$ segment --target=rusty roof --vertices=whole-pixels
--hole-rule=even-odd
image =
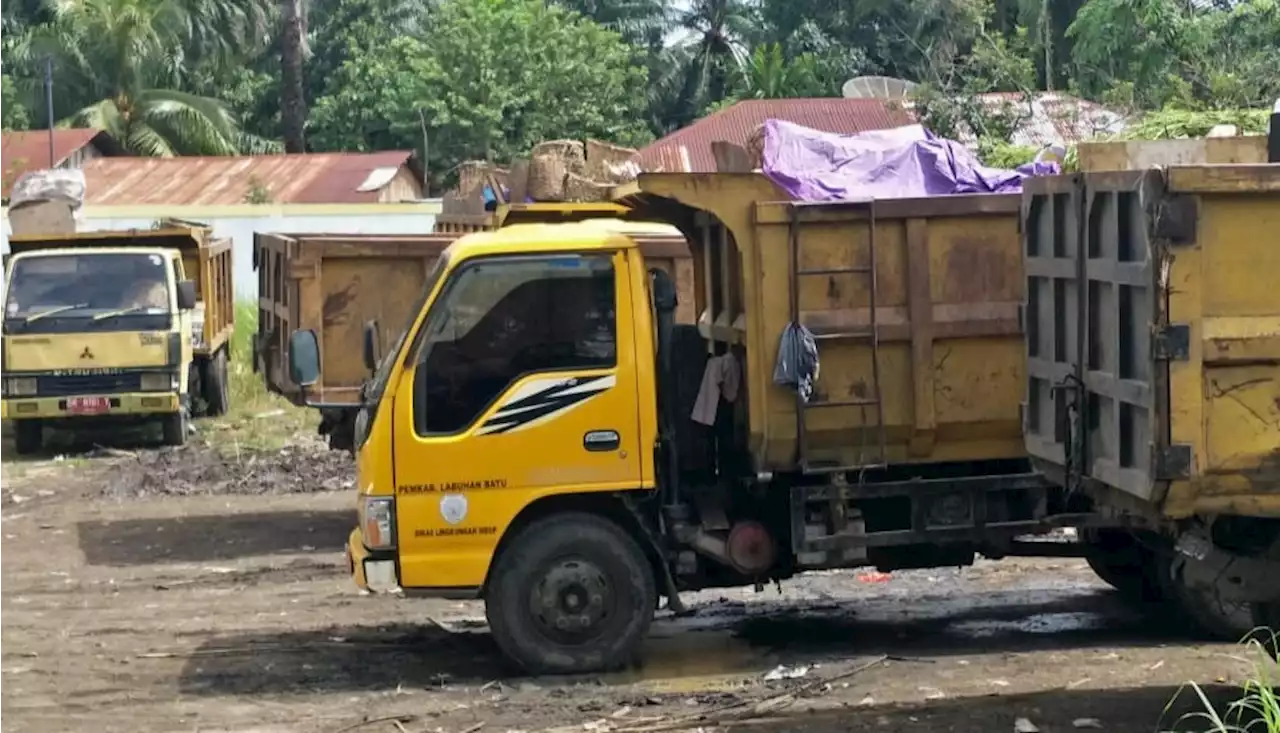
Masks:
[[[98,158],[83,165],[86,182],[85,206],[133,205],[230,205],[251,202],[254,191],[260,191],[267,202],[279,204],[378,203],[381,191],[400,169],[407,166],[417,176],[420,172],[414,151],[400,150],[369,153],[329,153],[212,157],[136,158]]]
[[[104,153],[117,153],[117,147],[107,134],[97,129],[86,128],[82,129],[56,129],[52,130],[53,144],[53,161],[49,160],[50,130],[13,131],[0,134],[0,160],[3,167],[3,197],[7,198],[13,183],[28,170],[55,167],[63,162],[74,152],[92,143],[102,148]]]
[[[769,119],[780,119],[831,133],[852,134],[873,130],[890,128],[913,123],[915,118],[896,101],[870,98],[801,98],[791,99],[744,100],[701,119],[651,144],[640,151],[637,161],[644,171],[678,171],[683,169],[681,147],[687,149],[691,172],[713,172],[717,169],[710,143],[720,140],[743,146],[755,129]]]

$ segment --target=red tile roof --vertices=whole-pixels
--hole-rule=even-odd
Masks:
[[[99,158],[85,164],[86,190],[85,205],[225,205],[246,203],[254,189],[261,189],[270,203],[379,203],[381,190],[391,179],[390,171],[407,166],[417,174],[417,164],[412,151],[401,150],[370,153],[331,153],[214,157],[135,158]]]
[[[3,197],[7,198],[12,184],[27,170],[55,167],[64,161],[74,152],[88,145],[100,136],[107,137],[100,129],[56,129],[52,131],[54,161],[49,160],[49,148],[50,130],[17,131],[0,133],[0,163],[3,167]]]
[[[638,164],[646,171],[682,171],[680,147],[686,148],[692,172],[714,172],[716,167],[710,144],[715,141],[725,141],[743,146],[756,128],[768,119],[780,119],[824,131],[842,134],[854,134],[871,130],[891,128],[915,122],[914,117],[894,101],[869,98],[854,99],[838,98],[803,98],[792,99],[745,100],[710,115],[643,148],[638,155]]]

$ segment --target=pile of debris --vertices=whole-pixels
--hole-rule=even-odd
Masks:
[[[460,165],[458,186],[444,196],[443,211],[452,214],[483,214],[490,205],[529,202],[593,202],[609,200],[612,187],[635,179],[640,172],[636,159],[638,150],[590,139],[585,141],[571,140],[545,141],[534,146],[527,157],[518,158],[507,168],[483,161],[469,161]]]

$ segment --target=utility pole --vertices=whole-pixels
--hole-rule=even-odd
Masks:
[[[48,139],[49,161],[48,166],[51,170],[55,165],[54,124],[53,99],[53,63],[52,56],[46,56],[45,60],[44,79],[46,98],[46,109],[48,129]]]

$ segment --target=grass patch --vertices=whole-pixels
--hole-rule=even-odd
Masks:
[[[1277,697],[1276,687],[1280,682],[1280,663],[1268,650],[1277,648],[1280,639],[1275,631],[1257,628],[1243,645],[1252,666],[1249,678],[1242,684],[1239,698],[1227,704],[1224,710],[1218,710],[1200,685],[1193,682],[1187,684],[1175,699],[1189,689],[1200,709],[1182,716],[1176,727],[1181,730],[1192,730],[1205,733],[1280,733],[1280,697]]]
[[[227,415],[214,419],[196,421],[197,429],[214,448],[225,455],[237,456],[245,452],[276,451],[301,434],[314,434],[320,418],[316,410],[294,405],[280,396],[267,391],[262,374],[253,373],[252,338],[257,330],[258,313],[256,303],[251,301],[239,301],[236,305],[235,331],[232,338],[229,367],[230,409]]]

